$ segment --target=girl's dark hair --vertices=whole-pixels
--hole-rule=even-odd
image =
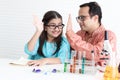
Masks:
[[[44,26],[49,24],[47,23],[51,22],[49,21],[53,19],[60,18],[62,21],[62,17],[58,12],[54,11],[49,11],[44,14],[46,15],[44,15],[42,20],[44,28],[39,38],[39,46],[38,51],[37,51],[40,56],[46,57],[43,53],[42,48],[43,50],[43,46],[45,42],[45,40],[46,42],[48,38],[47,37],[47,32],[45,31],[45,27],[47,26]],[[57,46],[55,53],[54,51],[53,55],[57,53],[59,50],[61,45],[62,37],[62,32],[59,36],[54,39],[54,41],[56,45],[56,48]]]
[[[95,15],[98,15],[99,19],[99,22],[101,26],[102,13],[102,12],[101,8],[97,2],[88,2],[90,3],[85,3],[81,5],[80,6],[80,7],[84,7],[88,6],[89,8],[89,13],[91,17]]]

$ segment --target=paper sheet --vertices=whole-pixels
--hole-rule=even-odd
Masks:
[[[19,58],[21,59],[11,61],[10,64],[13,65],[17,65],[26,66],[28,61],[31,61],[27,59],[26,59],[23,57]]]

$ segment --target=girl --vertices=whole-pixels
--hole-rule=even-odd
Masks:
[[[38,66],[46,64],[57,64],[64,63],[66,57],[69,58],[70,58],[70,46],[66,38],[62,36],[63,30],[64,25],[62,21],[62,17],[58,12],[54,11],[47,11],[42,20],[42,21],[41,23],[35,15],[34,18],[34,24],[36,27],[36,31],[32,38],[31,39],[25,46],[25,54],[26,52],[29,56],[29,60],[30,59],[32,60],[28,62],[28,65],[33,66],[31,65],[36,66]]]

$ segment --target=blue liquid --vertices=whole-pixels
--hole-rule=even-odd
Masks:
[[[84,68],[85,62],[85,58],[83,56],[82,61],[82,74],[84,74]]]

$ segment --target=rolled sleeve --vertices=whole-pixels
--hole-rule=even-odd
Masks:
[[[61,48],[58,54],[58,58],[60,58],[62,64],[63,63],[64,63],[66,58],[70,59],[70,46],[67,40],[64,40],[62,44]],[[66,57],[66,55],[67,55],[67,56]]]
[[[29,51],[28,46],[28,44],[25,44],[24,51],[26,54],[31,55],[29,56],[36,55],[37,54],[38,46],[39,46],[39,42],[37,42],[33,51]]]

